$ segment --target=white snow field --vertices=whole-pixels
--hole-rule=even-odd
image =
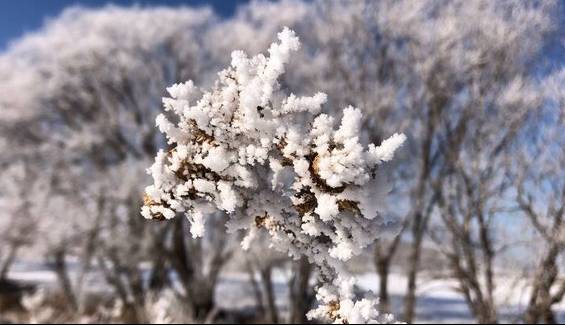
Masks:
[[[437,280],[429,278],[423,273],[419,285],[416,323],[471,323],[475,322],[462,295],[456,291],[456,281],[441,279]],[[496,298],[499,305],[500,323],[514,323],[521,322],[520,316],[523,312],[528,298],[528,285],[515,274],[500,275],[498,282],[500,284],[496,291]],[[216,296],[222,299],[216,299],[220,308],[225,310],[242,309],[253,307],[255,303],[248,275],[241,272],[224,272],[216,291]],[[56,280],[55,274],[47,268],[36,264],[18,264],[9,275],[9,279],[46,286],[54,285]],[[389,278],[389,287],[393,312],[402,321],[402,302],[406,287],[406,279],[403,274],[392,273]],[[287,293],[286,284],[289,278],[290,273],[278,271],[274,275],[275,289],[277,296],[277,304],[282,314],[286,311]],[[365,291],[378,292],[378,275],[368,272],[357,275],[359,287]],[[90,274],[89,281],[90,291],[111,290],[104,286],[100,274]],[[558,323],[565,323],[565,302],[563,301],[554,308]]]

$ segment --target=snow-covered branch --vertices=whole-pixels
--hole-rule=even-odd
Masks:
[[[365,301],[353,303],[348,296],[338,295],[329,302],[324,292],[334,287],[333,281],[348,283],[338,279],[341,263],[358,254],[378,237],[384,223],[377,213],[376,198],[379,194],[379,180],[375,176],[380,163],[391,160],[393,152],[405,141],[405,136],[396,134],[378,146],[371,145],[368,150],[360,143],[359,136],[362,113],[354,107],[345,108],[339,127],[335,128],[334,117],[320,113],[327,96],[321,92],[309,97],[285,96],[276,80],[284,73],[285,65],[301,43],[292,30],[285,28],[278,34],[279,42],[270,45],[268,57],[262,54],[250,58],[242,51],[233,51],[231,66],[218,73],[218,80],[210,91],[200,92],[191,81],[168,88],[171,97],[162,100],[171,117],[161,114],[157,118],[157,126],[167,137],[170,150],[160,150],[149,172],[155,182],[146,188],[145,203],[141,213],[147,218],[170,219],[183,212],[190,221],[193,237],[202,236],[207,215],[219,209],[229,214],[228,226],[230,230],[244,229],[246,235],[242,242],[244,248],[250,247],[259,232],[268,232],[272,246],[296,258],[304,256],[320,268],[321,278],[325,280],[318,311],[338,304],[343,307],[330,317],[334,322],[350,319],[372,321],[379,312],[364,312],[372,303]],[[318,312],[310,315],[320,316]]]

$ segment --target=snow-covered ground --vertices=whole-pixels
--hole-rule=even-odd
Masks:
[[[469,309],[462,295],[456,291],[457,285],[456,281],[448,279],[426,279],[425,274],[420,281],[417,293],[418,300],[416,318],[418,323],[468,323],[474,321]],[[497,281],[498,286],[495,292],[495,298],[499,307],[499,313],[500,321],[504,323],[515,323],[520,321],[520,316],[523,312],[528,298],[528,284],[517,276],[507,275],[500,275]],[[398,311],[402,310],[402,302],[407,285],[406,276],[398,274],[392,274],[389,279],[389,290],[391,295],[393,308]],[[378,275],[368,273],[359,277],[359,285],[366,290],[378,291]],[[555,307],[557,319],[561,322],[565,321],[565,300]]]
[[[443,279],[437,280],[426,279],[423,275],[418,291],[417,323],[467,323],[475,321],[471,315],[463,296],[456,291],[456,281]],[[522,313],[528,297],[527,286],[523,281],[515,281],[511,275],[498,279],[499,286],[496,292],[496,298],[500,305],[500,314],[501,322],[508,323],[514,323],[520,320],[518,316]],[[247,282],[247,275],[234,273],[224,275],[217,292],[221,306],[225,308],[240,308],[253,305],[253,301],[251,289]],[[393,308],[399,316],[402,310],[402,302],[407,284],[405,276],[400,274],[391,274],[389,280],[389,287]],[[288,279],[288,274],[279,273],[275,277],[278,306],[284,311],[287,292],[285,284]],[[378,292],[378,276],[372,272],[358,276],[358,285],[363,289]],[[559,321],[565,322],[565,300],[554,308]]]
[[[424,274],[421,279],[418,291],[417,318],[417,323],[467,323],[474,321],[462,296],[455,290],[456,282],[444,279],[427,279]],[[523,310],[527,300],[528,294],[527,284],[516,277],[507,275],[499,277],[496,298],[500,306],[499,314],[502,322],[507,323],[515,323]],[[246,273],[231,272],[222,275],[216,294],[218,305],[226,309],[237,309],[254,306],[254,300],[251,286]],[[9,278],[30,283],[53,284],[56,280],[55,275],[46,267],[39,265],[21,265],[9,274]],[[389,279],[389,287],[393,308],[400,316],[406,285],[406,279],[403,274],[393,273]],[[286,311],[287,291],[286,284],[290,275],[286,272],[277,272],[274,277],[277,302],[282,313]],[[378,292],[378,276],[373,273],[366,273],[358,276],[358,284],[362,289]],[[554,307],[559,323],[565,322],[565,300]],[[92,285],[101,279],[94,275],[89,280],[90,284],[98,290],[103,290],[99,283]]]

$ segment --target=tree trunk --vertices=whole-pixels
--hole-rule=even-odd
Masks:
[[[479,321],[479,323],[484,324],[498,324],[497,314],[495,308],[495,306],[486,301],[482,303],[481,310],[481,314],[477,317]]]
[[[412,234],[413,240],[409,257],[408,283],[407,292],[405,300],[405,322],[410,323],[413,321],[415,312],[416,298],[417,274],[419,270],[419,264],[421,252],[421,246],[428,219],[429,211],[425,216],[423,211],[426,205],[424,201],[426,193],[426,184],[429,180],[431,165],[433,135],[435,131],[437,117],[440,113],[442,108],[445,103],[445,98],[441,96],[433,97],[426,118],[427,118],[424,136],[421,146],[421,157],[422,161],[415,193],[413,198],[412,223]],[[430,209],[433,205],[429,204],[426,208]]]
[[[261,315],[265,315],[265,310],[263,296],[258,283],[255,276],[255,271],[250,261],[247,258],[246,265],[246,270],[248,274],[251,285],[256,303],[257,313]]]
[[[388,289],[388,279],[390,271],[390,259],[380,259],[375,262],[378,276],[379,276],[379,307],[381,312],[386,313],[390,313],[390,299]]]
[[[144,306],[141,306],[127,302],[125,302],[122,317],[124,322],[131,324],[140,324],[149,323],[148,318],[146,314]]]
[[[169,274],[167,255],[163,253],[166,252],[165,243],[165,239],[168,232],[163,229],[155,239],[154,246],[154,250],[152,254],[152,260],[153,260],[149,278],[149,289],[156,292],[160,291],[164,288],[170,285],[169,278]]]
[[[410,253],[408,260],[408,281],[407,292],[405,300],[405,308],[404,321],[411,324],[415,315],[417,279],[417,275],[419,270],[419,266],[421,251],[421,247],[424,230],[424,219],[421,213],[417,212],[413,221],[412,233],[413,237]]]
[[[531,323],[536,323],[541,319],[548,324],[555,324],[555,318],[551,308],[553,301],[551,294],[551,289],[558,275],[557,261],[560,251],[560,246],[557,244],[552,244],[546,253],[538,268],[534,282],[529,304],[525,317],[526,322]]]
[[[312,267],[306,258],[304,256],[299,260],[293,262],[292,269],[293,274],[289,284],[289,309],[290,307],[289,316],[289,323],[296,324],[303,324],[307,322],[306,314],[310,308],[314,297],[309,286],[309,282],[312,271]]]
[[[66,255],[65,250],[57,250],[54,254],[53,258],[54,266],[54,270],[59,282],[63,293],[73,312],[78,310],[78,305],[76,297],[73,290],[72,283],[69,276],[67,267],[65,259]]]
[[[6,280],[7,276],[8,273],[11,267],[14,262],[17,255],[17,252],[19,247],[16,245],[11,245],[10,248],[8,255],[4,261],[1,267],[0,272],[0,281],[2,280]]]
[[[266,302],[267,318],[270,323],[274,324],[278,324],[278,310],[276,304],[276,299],[275,292],[272,280],[272,267],[267,267],[260,271],[261,281],[263,285],[264,289]]]
[[[543,314],[544,323],[547,324],[557,324],[553,311],[551,309],[551,305],[549,305],[544,309]]]
[[[172,267],[178,275],[187,294],[185,298],[187,303],[190,307],[195,320],[205,320],[214,308],[214,302],[215,278],[205,278],[203,274],[200,274],[201,270],[194,267],[201,267],[202,245],[198,242],[189,243],[186,237],[189,232],[183,227],[184,223],[183,218],[176,218],[179,220],[174,224],[173,233],[173,247],[169,256]]]

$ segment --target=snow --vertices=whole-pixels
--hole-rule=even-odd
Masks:
[[[370,145],[369,149],[369,153],[375,158],[378,163],[390,161],[392,158],[394,153],[400,145],[401,146],[405,141],[407,137],[403,134],[394,133],[394,135],[387,139],[382,142],[378,147],[374,147],[374,145]]]
[[[445,279],[434,279],[422,273],[417,294],[417,305],[415,323],[442,323],[446,324],[461,323],[471,323],[475,321],[470,312],[464,299],[456,290],[456,281]],[[255,302],[248,274],[235,271],[222,273],[215,294],[219,308],[227,310],[240,310],[253,307]],[[497,278],[498,286],[495,297],[500,303],[501,323],[514,322],[524,309],[528,298],[528,289],[526,281],[516,281],[520,274],[500,274]],[[8,276],[9,279],[31,283],[47,285],[54,285],[56,281],[56,275],[47,267],[31,263],[23,264],[19,262]],[[393,271],[389,276],[389,291],[394,314],[401,315],[403,299],[407,283],[407,279],[404,274]],[[288,311],[286,304],[288,297],[287,283],[290,278],[290,271],[277,269],[273,274],[273,279],[276,296],[276,302],[281,312]],[[374,273],[364,273],[356,276],[356,283],[361,289],[378,294],[379,277]],[[101,274],[92,274],[87,284],[89,291],[111,290],[108,286],[100,286]],[[559,323],[565,322],[565,301],[553,306]],[[362,313],[367,303],[363,302],[355,307]],[[71,277],[76,276],[71,271]]]
[[[322,221],[326,221],[331,220],[331,218],[339,213],[339,209],[337,203],[337,199],[335,196],[325,193],[321,193],[317,198],[318,204],[314,212],[317,213]]]

